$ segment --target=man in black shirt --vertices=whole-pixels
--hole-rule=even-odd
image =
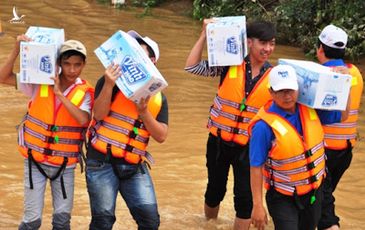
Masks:
[[[150,98],[142,98],[139,103],[135,103],[125,97],[114,83],[121,74],[121,69],[118,64],[113,64],[106,69],[105,74],[97,83],[94,110],[94,118],[95,122],[90,129],[90,140],[87,155],[87,167],[86,172],[87,186],[90,199],[92,218],[89,229],[98,230],[108,230],[112,228],[116,219],[115,214],[116,199],[119,191],[125,201],[139,229],[158,229],[160,221],[155,193],[151,177],[148,170],[146,160],[152,161],[151,155],[146,150],[150,136],[161,144],[167,137],[168,125],[168,107],[166,98],[162,93],[158,93]],[[156,63],[159,57],[159,51],[157,43],[147,37],[142,37],[134,31],[129,31],[128,34],[135,38],[149,56],[152,62]]]

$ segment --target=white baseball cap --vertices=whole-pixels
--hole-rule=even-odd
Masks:
[[[136,39],[139,38],[143,40],[153,51],[155,55],[156,63],[159,58],[159,48],[157,43],[148,37],[147,36],[143,37],[135,31],[133,30],[131,30],[127,32],[130,36]]]
[[[275,91],[286,89],[298,90],[298,85],[296,72],[294,68],[292,66],[288,65],[281,64],[276,66],[272,68],[269,74],[269,83],[272,89]]]
[[[80,41],[76,40],[67,40],[61,45],[60,50],[60,55],[67,51],[73,50],[78,52],[82,54],[86,57],[87,56],[87,52],[85,47]]]
[[[324,44],[332,48],[339,49],[343,49],[345,48],[347,43],[348,37],[347,33],[342,29],[331,24],[331,25],[326,26],[321,32],[319,36],[319,40]]]

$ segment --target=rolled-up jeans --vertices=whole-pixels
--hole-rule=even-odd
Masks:
[[[19,227],[20,230],[27,229],[25,230],[38,229],[41,225],[42,214],[44,203],[44,198],[46,186],[48,180],[38,169],[34,163],[32,163],[32,173],[33,189],[30,189],[28,159],[24,159],[24,213],[22,221]],[[52,221],[53,229],[60,229],[65,230],[70,229],[71,212],[73,207],[74,187],[74,175],[75,167],[69,167],[64,170],[63,174],[64,186],[66,191],[67,199],[63,197],[60,177],[50,182],[51,186],[53,209],[53,219]],[[46,174],[50,177],[54,176],[59,171],[59,167],[42,164],[39,164]]]
[[[158,229],[160,221],[154,187],[147,167],[145,163],[135,164],[115,164],[114,167],[109,163],[93,159],[87,159],[86,164],[86,179],[90,202],[92,218],[89,230],[103,230],[112,229],[114,223],[116,219],[115,214],[116,201],[118,192],[120,193],[127,205],[131,214],[138,225],[138,229]],[[120,218],[126,218],[124,216]]]

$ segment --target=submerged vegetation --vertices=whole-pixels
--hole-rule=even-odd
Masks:
[[[346,1],[340,0],[240,0],[179,0],[192,5],[192,17],[199,20],[205,18],[223,16],[245,15],[249,21],[260,19],[269,20],[276,23],[278,32],[278,42],[296,46],[302,48],[307,55],[314,56],[317,38],[322,28],[329,24],[333,24],[342,28],[348,33],[349,37],[346,53],[346,57],[356,61],[360,56],[365,56],[365,0],[350,0]],[[165,2],[172,2],[177,0],[129,0],[127,4],[145,8],[145,14],[149,14],[152,7],[157,6]],[[110,2],[110,0],[96,0],[99,2]]]

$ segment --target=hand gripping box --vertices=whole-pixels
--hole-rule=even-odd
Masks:
[[[314,62],[297,60],[283,59],[279,59],[278,64],[287,64],[293,66],[295,69],[297,74],[299,86],[299,91],[298,102],[300,103],[316,109],[335,110],[345,110],[347,103],[352,79],[351,75],[332,72],[330,68]]]
[[[49,77],[55,77],[57,61],[59,49],[64,41],[64,30],[55,28],[37,27],[32,26],[27,30],[26,35],[33,40],[30,42],[21,42],[20,47],[20,82],[24,83],[43,84],[54,84],[54,80]]]
[[[105,68],[109,66],[113,62],[120,65],[123,74],[116,80],[116,84],[125,96],[131,100],[137,102],[142,98],[153,95],[165,88],[168,85],[166,81],[140,45],[135,39],[126,33],[120,30],[113,35],[105,42],[101,46],[94,50],[95,53]]]
[[[247,54],[247,45],[246,24],[246,20],[245,16],[234,16],[230,17],[222,17],[214,18],[215,22],[208,24],[206,28],[207,42],[207,46],[209,66],[225,66],[240,65]]]

